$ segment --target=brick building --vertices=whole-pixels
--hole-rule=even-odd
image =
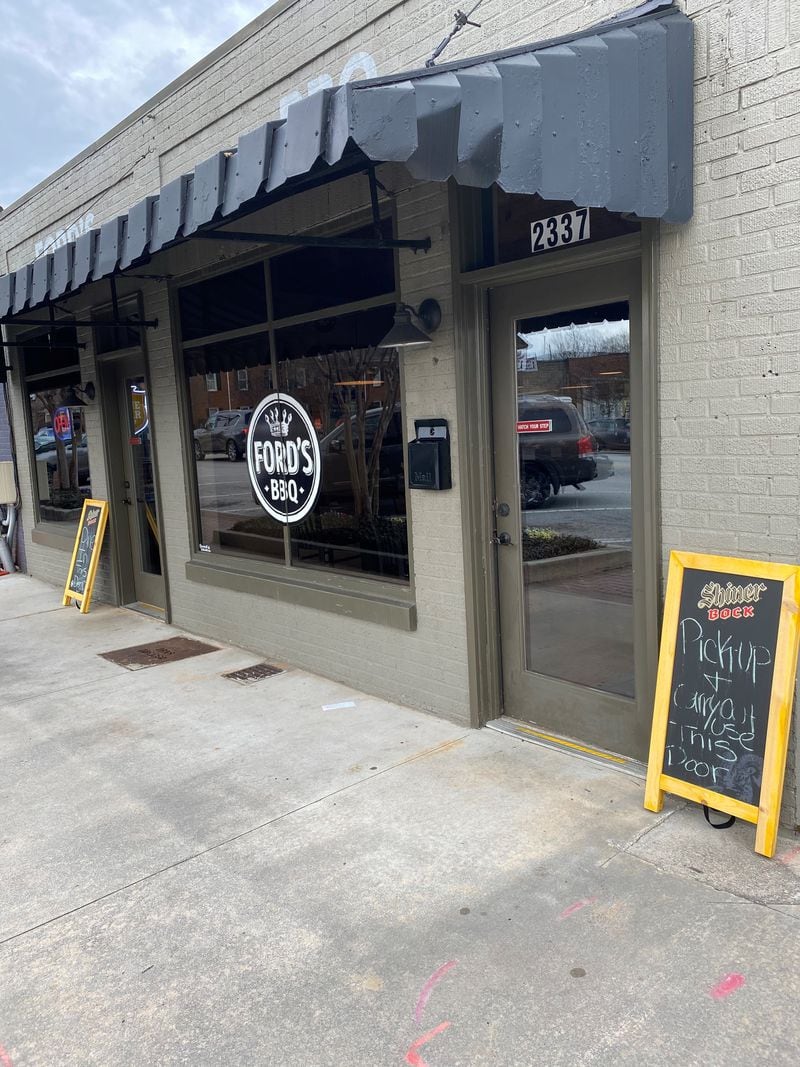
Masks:
[[[666,561],[672,548],[794,563],[798,557],[798,411],[800,13],[790,0],[651,0],[630,11],[629,0],[516,4],[484,0],[480,28],[460,32],[432,69],[423,64],[449,27],[440,5],[414,0],[286,0],[254,22],[0,215],[0,309],[8,336],[25,341],[10,376],[20,461],[28,570],[61,585],[75,528],[75,505],[53,522],[53,491],[110,500],[111,525],[94,596],[161,614],[176,624],[477,727],[502,716],[638,761],[646,757]],[[449,442],[452,489],[414,488],[405,445],[419,434]],[[299,451],[312,432],[319,452],[312,481],[289,488],[278,451],[277,479],[258,480],[267,442],[295,440]],[[48,442],[47,405],[63,405],[70,388],[83,400],[85,433],[61,443],[74,476],[67,486]],[[783,819],[797,824],[795,764],[789,761]],[[271,500],[273,491],[315,494],[315,508]],[[557,560],[540,559],[544,541],[563,546]]]

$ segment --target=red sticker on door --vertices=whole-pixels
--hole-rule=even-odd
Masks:
[[[517,421],[517,433],[547,433],[552,432],[552,420],[548,419],[541,419],[543,420],[523,421]]]

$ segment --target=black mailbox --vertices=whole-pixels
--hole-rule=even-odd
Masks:
[[[409,487],[413,489],[442,490],[452,488],[449,429],[446,419],[415,420],[416,439],[408,443],[408,469]]]

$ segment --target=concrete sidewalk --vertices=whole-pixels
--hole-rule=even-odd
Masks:
[[[234,647],[132,673],[97,655],[178,632],[132,612],[96,606],[87,617],[60,607],[59,592],[22,576],[0,578],[0,633],[3,649],[0,736],[0,1065],[22,1067],[208,1064],[306,1067],[637,1065],[796,1064],[800,1045],[798,944],[800,908],[800,847],[786,837],[772,863],[754,856],[752,827],[712,832],[694,807],[670,800],[659,817],[643,811],[641,780],[490,731],[471,732],[293,669],[245,688],[221,675],[258,659]]]

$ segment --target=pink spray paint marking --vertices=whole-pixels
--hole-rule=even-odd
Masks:
[[[792,861],[800,855],[800,845],[784,853],[777,857],[778,862],[788,866]]]
[[[723,999],[744,986],[745,982],[745,978],[742,974],[736,973],[730,973],[725,976],[716,986],[711,989],[710,994],[713,999],[719,1000]]]
[[[411,1067],[428,1067],[428,1064],[421,1057],[419,1053],[419,1049],[445,1030],[450,1027],[451,1023],[447,1021],[440,1024],[413,1042],[408,1051],[405,1058],[407,1064]]]
[[[4,1048],[0,1045],[0,1067],[13,1067],[12,1062],[10,1058]]]
[[[414,1020],[418,1025],[421,1021],[423,1013],[434,987],[444,976],[447,972],[457,965],[457,961],[448,961],[435,971],[427,981],[423,987],[415,1007],[414,1014]]]
[[[596,903],[598,899],[597,897],[593,897],[582,900],[580,900],[565,908],[558,917],[558,921],[561,921],[567,918],[586,907]]]

